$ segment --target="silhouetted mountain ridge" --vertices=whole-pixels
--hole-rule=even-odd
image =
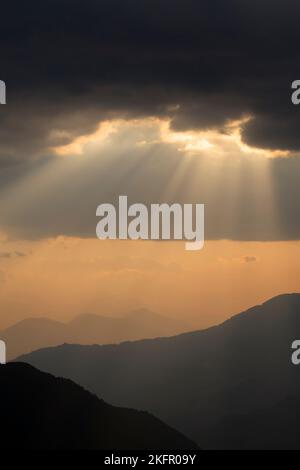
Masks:
[[[93,346],[65,345],[61,347],[36,351],[23,359],[42,369],[72,378],[103,398],[116,405],[131,406],[146,409],[201,444],[205,448],[215,448],[216,443],[213,437],[226,418],[235,415],[251,415],[259,410],[271,408],[291,396],[300,393],[300,370],[291,363],[291,343],[300,337],[300,294],[290,294],[277,297],[233,317],[220,325],[204,330],[167,338],[123,343],[119,345]],[[227,432],[227,446],[234,446],[235,434]]]
[[[19,449],[99,449],[108,450],[137,449],[196,449],[196,445],[180,434],[146,412],[141,412],[130,409],[118,408],[111,406],[69,380],[53,377],[52,375],[41,372],[26,364],[12,363],[0,367],[0,386],[1,396],[0,419],[2,433],[0,445],[2,449],[8,448]]]
[[[0,333],[0,338],[7,342],[8,359],[11,360],[22,354],[28,353],[34,350],[46,347],[55,346],[66,343],[93,344],[105,344],[118,343],[129,340],[135,340],[143,338],[152,338],[164,336],[170,336],[189,329],[187,325],[182,322],[163,316],[145,309],[141,309],[131,312],[121,317],[110,317],[86,313],[76,317],[69,322],[65,323],[45,318],[31,318],[23,320]]]

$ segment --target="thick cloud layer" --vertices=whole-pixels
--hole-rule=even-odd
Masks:
[[[300,147],[300,110],[291,104],[291,82],[300,77],[300,66],[298,58],[300,3],[294,0],[269,1],[245,0],[142,0],[43,0],[30,0],[23,2],[12,0],[1,5],[2,24],[0,33],[1,77],[8,84],[8,105],[0,108],[0,166],[6,167],[48,152],[57,142],[66,142],[76,135],[88,132],[102,119],[112,115],[124,116],[171,115],[175,129],[221,127],[229,120],[250,114],[255,117],[244,129],[243,139],[249,144],[258,147],[298,151]]]
[[[272,197],[264,192],[266,181],[253,178],[253,167],[247,158],[240,168],[239,191],[233,179],[231,162],[224,163],[222,177],[216,178],[212,170],[214,163],[204,163],[204,157],[185,170],[185,178],[177,188],[176,200],[206,202],[209,211],[207,215],[207,237],[242,239],[300,239],[299,208],[299,190],[300,108],[291,104],[291,82],[300,78],[300,64],[298,59],[300,4],[297,0],[272,1],[268,0],[142,0],[30,0],[23,2],[12,0],[1,6],[0,54],[1,60],[1,79],[7,82],[7,105],[0,107],[0,161],[1,223],[18,234],[33,237],[61,234],[94,236],[94,214],[96,205],[118,194],[128,194],[134,200],[156,201],[181,164],[182,156],[172,147],[160,144],[152,147],[150,156],[139,148],[124,145],[124,138],[120,144],[123,149],[114,159],[115,150],[108,150],[105,169],[97,159],[84,168],[76,161],[62,165],[53,154],[53,147],[71,142],[78,136],[93,133],[100,121],[116,118],[169,117],[174,130],[215,129],[225,132],[227,122],[249,116],[253,117],[242,127],[242,139],[252,147],[291,151],[291,158],[273,161],[268,165]],[[199,174],[192,191],[188,188],[202,162],[206,169]],[[277,220],[270,223],[270,210],[276,208]],[[44,184],[42,176],[46,171],[47,177]]]

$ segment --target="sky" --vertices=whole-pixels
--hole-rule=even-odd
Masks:
[[[299,78],[299,1],[287,1],[190,0],[114,0],[104,1],[54,0],[19,2],[12,1],[2,6],[1,15],[4,19],[0,34],[1,77],[7,85],[7,105],[0,105],[0,329],[30,316],[44,316],[65,320],[84,312],[113,315],[143,307],[177,318],[184,318],[194,328],[215,324],[242,310],[280,293],[300,291],[299,241],[300,109],[291,102],[291,82]],[[205,203],[205,248],[198,253],[187,253],[182,242],[102,241],[96,239],[96,207],[103,202],[116,203],[119,195],[127,195],[130,203]]]

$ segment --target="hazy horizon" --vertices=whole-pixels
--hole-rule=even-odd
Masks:
[[[195,254],[185,253],[180,242],[149,242],[115,241],[100,242],[95,240],[61,237],[39,242],[4,242],[7,257],[1,259],[1,265],[6,271],[1,286],[0,309],[1,313],[0,330],[28,317],[47,317],[56,320],[67,321],[83,313],[90,313],[107,316],[119,316],[131,311],[146,308],[156,313],[188,323],[194,329],[216,324],[237,313],[280,294],[299,291],[300,268],[296,253],[300,253],[300,242],[273,243],[216,241],[207,242],[203,251]],[[21,249],[22,255],[14,254]]]

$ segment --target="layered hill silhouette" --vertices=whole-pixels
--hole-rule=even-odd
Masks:
[[[32,318],[26,319],[3,331],[0,331],[0,338],[6,342],[8,359],[11,360],[19,356],[41,348],[60,345],[65,343],[94,344],[102,344],[119,343],[123,341],[166,336],[171,336],[190,329],[185,323],[157,314],[146,309],[140,309],[129,313],[123,317],[116,318],[90,314],[83,314],[76,317],[71,321],[67,323],[63,323],[45,318]]]
[[[48,374],[41,372],[26,364],[13,363],[0,366],[0,380],[1,402],[0,412],[1,434],[0,449],[7,449],[96,449],[100,450],[145,449],[197,449],[196,445],[186,438],[146,412],[141,412],[130,409],[118,408],[111,406],[69,380],[54,377]]]
[[[263,442],[265,428],[259,424],[262,416],[268,417],[272,430],[281,426],[278,416],[286,410],[286,416],[293,415],[293,405],[288,398],[300,394],[300,368],[291,363],[291,343],[300,337],[300,294],[292,294],[279,296],[234,317],[220,325],[209,329],[168,338],[124,343],[119,345],[95,346],[64,345],[56,348],[40,350],[25,356],[24,360],[44,370],[71,378],[115,405],[146,409],[199,443],[204,448],[239,448],[242,444],[240,435],[248,429],[247,445]],[[293,426],[286,426],[285,445],[295,446]],[[234,420],[235,426],[226,426],[227,421]],[[296,447],[300,449],[300,441]]]

